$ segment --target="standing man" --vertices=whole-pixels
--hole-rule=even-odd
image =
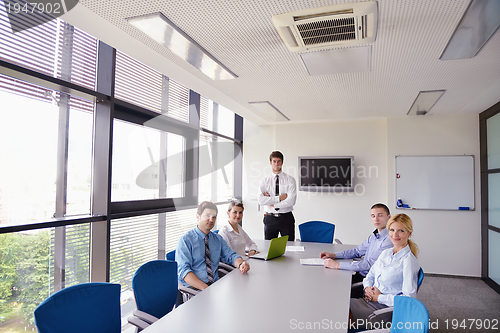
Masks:
[[[352,283],[361,282],[367,275],[371,267],[378,258],[383,250],[394,247],[390,239],[386,225],[391,216],[389,209],[385,204],[379,203],[372,206],[370,212],[372,221],[376,229],[370,235],[366,241],[356,248],[336,253],[321,252],[320,257],[325,259],[324,267],[331,268],[355,271],[356,273],[352,278]],[[339,262],[332,259],[343,259],[360,258],[364,256],[363,260],[350,262]]]
[[[282,171],[284,157],[282,153],[278,151],[273,151],[270,155],[270,162],[272,169],[272,173],[261,180],[258,201],[259,205],[265,206],[264,225],[264,235],[266,240],[278,237],[279,233],[282,236],[289,235],[288,241],[295,241],[295,220],[292,211],[296,201],[296,182],[294,178]]]
[[[203,290],[219,279],[218,272],[219,262],[223,261],[240,269],[241,273],[246,273],[250,268],[249,264],[246,262],[230,248],[220,235],[211,232],[217,217],[217,206],[211,202],[205,201],[198,206],[196,217],[198,221],[198,226],[189,231],[180,238],[176,252],[175,259],[178,264],[178,281],[187,287],[193,287],[196,289]]]

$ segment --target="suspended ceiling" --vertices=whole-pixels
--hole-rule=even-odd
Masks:
[[[249,102],[269,101],[293,122],[314,122],[350,119],[406,116],[419,92],[429,90],[447,90],[426,116],[445,114],[480,113],[500,100],[500,33],[497,31],[479,53],[471,59],[450,60],[444,61],[439,58],[469,5],[470,0],[378,0],[378,27],[376,40],[371,44],[370,71],[309,76],[299,54],[290,52],[279,36],[271,20],[273,15],[304,9],[343,3],[350,1],[310,0],[306,1],[288,0],[211,0],[197,1],[175,0],[80,0],[79,4],[66,15],[63,19],[207,97],[227,107],[258,124],[272,124],[273,122],[258,116],[256,110]],[[127,22],[125,18],[161,12],[239,77],[233,80],[213,81]]]

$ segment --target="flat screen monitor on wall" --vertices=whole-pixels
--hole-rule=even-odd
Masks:
[[[322,192],[349,192],[354,190],[354,185],[353,156],[325,157],[317,157],[305,156],[299,158],[299,191]]]

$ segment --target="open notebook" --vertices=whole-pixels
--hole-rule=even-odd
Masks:
[[[251,258],[265,260],[269,260],[283,255],[285,253],[286,245],[288,240],[288,236],[282,236],[284,237],[275,238],[271,239],[271,240],[268,251],[266,252],[262,252],[255,255],[248,257]]]

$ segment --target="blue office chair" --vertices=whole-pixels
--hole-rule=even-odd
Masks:
[[[139,330],[144,329],[171,311],[176,304],[178,295],[177,264],[175,261],[163,260],[154,260],[146,263],[139,267],[132,278],[132,286],[138,310],[134,310],[133,316],[128,318],[129,323],[137,326]]]
[[[334,237],[335,225],[327,222],[319,221],[310,221],[298,225],[301,238],[301,241],[306,242],[331,243],[334,241]]]
[[[175,251],[177,250],[173,250],[169,252],[166,255],[166,260],[175,261]]]
[[[417,299],[405,296],[395,296],[394,301],[394,310],[393,312],[391,328],[374,330],[364,331],[362,332],[379,333],[396,333],[400,332],[411,333],[429,333],[429,315],[428,311],[423,303]]]
[[[70,332],[75,333],[121,333],[120,294],[121,285],[108,283],[84,283],[63,289],[50,296],[37,307],[34,312],[35,323],[39,333],[66,333]]]

